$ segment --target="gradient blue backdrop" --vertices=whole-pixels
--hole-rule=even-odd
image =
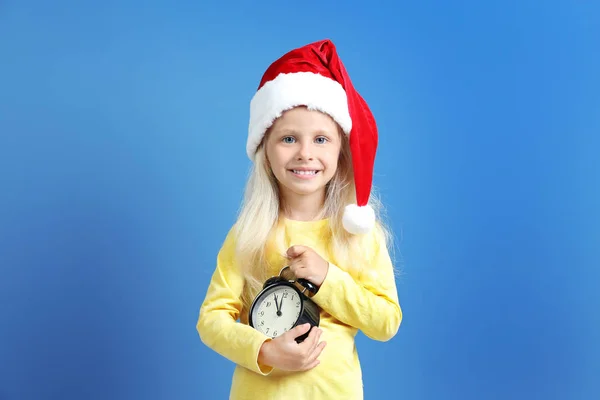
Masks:
[[[194,327],[221,241],[235,218],[249,164],[244,153],[249,101],[266,66],[286,50],[326,37],[334,40],[358,89],[369,102],[379,122],[381,141],[374,178],[387,204],[390,221],[397,233],[398,291],[406,317],[396,338],[382,345],[358,336],[367,399],[524,399],[591,400],[600,398],[600,297],[598,293],[600,257],[600,164],[600,13],[596,2],[530,1],[379,2],[338,5],[310,2],[296,3],[124,1],[0,2],[0,400],[50,399],[226,399],[233,365],[202,345]]]

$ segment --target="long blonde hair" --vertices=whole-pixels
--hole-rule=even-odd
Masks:
[[[286,251],[280,238],[276,237],[281,207],[278,183],[270,168],[265,152],[265,144],[270,132],[268,131],[257,149],[245,190],[244,197],[235,227],[236,258],[245,278],[245,289],[242,295],[242,303],[248,308],[252,300],[261,288],[267,276],[268,264],[267,243],[274,243],[278,245],[277,251],[282,255]],[[363,235],[354,235],[347,232],[342,225],[342,218],[345,206],[356,202],[354,178],[348,137],[341,132],[342,142],[337,171],[327,186],[325,202],[319,218],[328,218],[332,237],[330,250],[335,256],[339,263],[355,276],[359,275],[368,264],[366,260],[370,255]],[[375,234],[380,236],[388,247],[392,239],[391,233],[382,219],[384,208],[372,188],[369,203],[373,208],[377,217]]]

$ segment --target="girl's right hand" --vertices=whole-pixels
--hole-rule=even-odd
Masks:
[[[287,371],[305,371],[315,367],[321,362],[317,359],[326,345],[326,342],[319,342],[322,333],[321,329],[314,327],[305,340],[301,343],[297,343],[294,339],[304,334],[311,328],[309,323],[296,327],[276,338],[263,343],[259,352],[258,363]]]

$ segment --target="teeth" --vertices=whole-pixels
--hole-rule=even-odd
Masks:
[[[292,171],[296,174],[305,175],[314,175],[318,172],[314,170],[310,171],[298,170],[294,170]]]

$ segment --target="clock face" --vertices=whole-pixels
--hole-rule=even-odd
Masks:
[[[288,286],[280,285],[268,289],[258,298],[252,311],[252,318],[253,326],[259,331],[270,337],[274,338],[281,335],[292,328],[298,319],[301,311],[301,300],[297,292]]]

